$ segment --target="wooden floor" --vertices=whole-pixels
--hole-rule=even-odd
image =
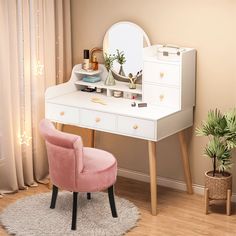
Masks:
[[[174,190],[162,187],[158,187],[158,216],[151,216],[150,211],[149,184],[124,178],[119,177],[116,186],[116,194],[133,202],[140,209],[141,215],[141,219],[138,223],[138,227],[135,228],[128,233],[127,236],[152,235],[163,236],[167,235],[174,236],[193,236],[198,235],[227,236],[236,235],[236,217],[235,206],[233,206],[232,216],[226,216],[225,211],[225,204],[221,203],[216,205],[212,205],[210,209],[212,212],[208,215],[204,215],[204,201],[202,196],[196,195],[189,195],[184,192]],[[3,199],[0,199],[0,211],[4,209],[9,204],[20,198],[34,194],[49,191],[45,185],[39,185],[39,187],[31,188],[26,191],[21,191],[18,193],[5,195]],[[1,226],[0,229],[0,235],[3,236],[8,235]]]

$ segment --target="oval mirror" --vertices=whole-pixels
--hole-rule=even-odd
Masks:
[[[103,42],[103,47],[104,55],[107,54],[116,55],[119,51],[120,60],[116,59],[113,63],[112,71],[118,78],[127,79],[129,72],[136,76],[139,71],[140,76],[143,66],[143,47],[150,46],[150,42],[145,32],[137,25],[131,22],[118,22],[110,27],[106,33]]]

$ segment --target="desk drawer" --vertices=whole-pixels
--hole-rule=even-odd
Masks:
[[[154,139],[156,130],[154,121],[147,120],[135,118],[122,116],[118,116],[118,129],[119,133],[122,133],[127,134],[133,136],[141,137],[149,139]]]
[[[154,105],[161,106],[165,106],[179,109],[180,107],[180,90],[177,88],[173,88],[162,86],[153,85],[149,84],[143,84],[143,100],[148,103]]]
[[[84,109],[81,109],[80,112],[80,121],[82,126],[88,127],[95,128],[103,130],[114,131],[116,130],[116,117],[115,115],[101,112]]]
[[[180,69],[179,65],[167,64],[163,63],[149,62],[144,62],[144,69],[143,78],[145,82],[157,83],[165,85],[178,86],[179,86],[180,80]]]
[[[48,119],[59,122],[59,123],[68,124],[78,124],[79,122],[79,111],[77,108],[60,105],[51,103],[46,103],[45,112],[45,117]]]

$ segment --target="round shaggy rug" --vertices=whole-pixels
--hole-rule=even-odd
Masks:
[[[51,193],[44,193],[23,198],[8,206],[0,215],[1,223],[9,233],[19,236],[64,236],[69,235],[92,236],[115,236],[124,234],[132,228],[135,227],[137,222],[140,217],[139,211],[135,205],[129,201],[119,197],[115,197],[118,218],[113,218],[111,214],[109,202],[107,194],[102,192],[96,193],[92,193],[92,199],[87,201],[86,194],[82,193],[79,193],[77,216],[77,231],[71,231],[72,207],[72,193],[68,192],[59,192],[55,209],[50,209]]]

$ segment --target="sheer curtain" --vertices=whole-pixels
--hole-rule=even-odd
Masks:
[[[47,87],[68,79],[71,71],[71,45],[70,12],[70,0],[1,0],[0,3],[0,105],[0,193],[13,192],[19,189],[25,189],[29,186],[35,186],[37,182],[42,181],[48,176],[48,166],[44,144],[38,132],[38,123],[44,116],[44,92]]]

